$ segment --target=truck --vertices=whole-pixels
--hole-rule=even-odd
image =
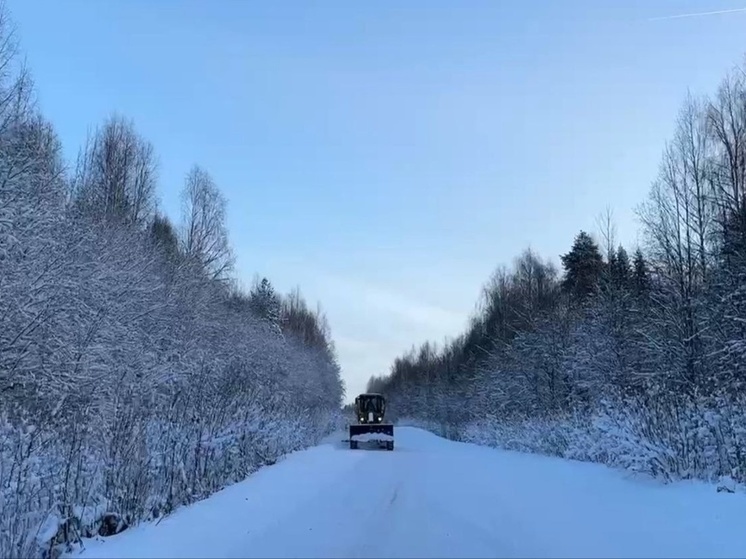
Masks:
[[[349,425],[349,443],[351,449],[358,449],[361,442],[375,443],[378,447],[382,447],[389,451],[394,449],[394,425],[384,421],[386,410],[386,398],[380,393],[365,393],[357,396],[354,402],[355,421]]]

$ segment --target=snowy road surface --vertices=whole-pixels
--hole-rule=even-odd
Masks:
[[[150,522],[113,537],[86,541],[86,550],[69,555],[77,558],[169,557],[232,558],[255,557],[713,557],[746,557],[746,495],[717,493],[711,485],[691,484],[668,486],[625,478],[625,474],[596,465],[502,451],[447,441],[415,428],[396,428],[396,451],[350,450],[340,443],[330,443],[297,453],[206,500],[180,510],[157,525]]]

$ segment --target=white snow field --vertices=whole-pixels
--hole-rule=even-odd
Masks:
[[[298,452],[201,502],[179,510],[160,522],[141,525],[109,538],[85,541],[85,550],[72,552],[68,557],[95,558],[394,557],[746,557],[746,494],[717,493],[712,485],[687,483],[665,486],[656,482],[628,479],[623,473],[597,465],[503,451],[448,441],[416,428],[396,428],[396,450],[351,450],[339,440]]]

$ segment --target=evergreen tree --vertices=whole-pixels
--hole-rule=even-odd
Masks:
[[[641,250],[638,248],[635,252],[633,263],[633,272],[632,281],[635,291],[638,295],[648,293],[650,286],[650,280],[647,263]]]
[[[613,276],[615,280],[615,284],[619,287],[627,287],[629,284],[631,271],[629,255],[622,245],[620,245],[617,250],[615,256],[615,265],[613,271]]]
[[[565,276],[562,284],[563,288],[574,299],[580,302],[584,301],[597,290],[604,266],[603,259],[598,246],[587,232],[581,231],[576,237],[570,252],[561,256],[562,263],[565,270]]]
[[[249,295],[249,307],[256,316],[274,325],[278,325],[280,321],[281,311],[281,302],[279,296],[275,293],[274,289],[269,280],[265,277],[260,281],[255,283]]]

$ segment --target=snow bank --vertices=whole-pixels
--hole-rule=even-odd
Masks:
[[[364,442],[383,441],[394,441],[394,437],[390,435],[383,433],[366,433],[362,434],[351,436],[352,441]]]
[[[609,402],[594,414],[575,413],[557,417],[510,421],[489,417],[465,426],[454,439],[500,448],[601,463],[639,474],[648,475],[667,482],[694,479],[715,483],[722,479],[731,478],[739,485],[746,480],[746,398],[739,403],[692,401],[680,396],[669,396],[644,401],[631,399],[624,402]]]

